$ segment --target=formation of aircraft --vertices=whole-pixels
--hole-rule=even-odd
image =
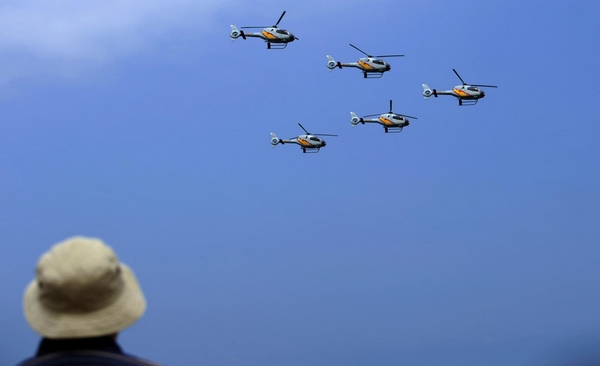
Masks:
[[[240,37],[245,40],[249,37],[261,39],[267,43],[267,49],[285,49],[288,44],[299,39],[288,30],[277,28],[286,12],[285,10],[273,26],[245,26],[240,28],[231,24],[230,36],[233,42]],[[391,65],[382,58],[399,57],[405,56],[400,54],[372,56],[351,43],[350,46],[367,56],[359,59],[355,62],[342,63],[337,61],[330,55],[326,55],[328,68],[330,72],[337,68],[357,68],[362,72],[365,79],[372,78],[381,78],[383,74],[391,70]],[[487,94],[480,88],[498,88],[494,85],[467,84],[454,68],[452,70],[462,83],[449,90],[442,90],[432,89],[426,84],[422,84],[423,90],[422,94],[426,101],[432,96],[437,97],[441,95],[449,95],[457,98],[459,106],[469,106],[474,105]],[[351,117],[350,121],[353,127],[359,124],[374,123],[382,126],[385,133],[392,132],[398,133],[410,124],[409,118],[414,119],[418,118],[393,112],[392,107],[392,100],[390,100],[390,108],[389,112],[360,117],[354,112],[350,112]],[[317,152],[326,145],[325,140],[319,136],[338,136],[333,134],[317,134],[309,133],[299,122],[298,124],[306,133],[289,139],[279,139],[275,133],[271,132],[271,145],[274,147],[280,144],[294,144],[299,145],[303,153],[312,152]],[[262,28],[261,32],[247,32],[243,30],[254,28]]]

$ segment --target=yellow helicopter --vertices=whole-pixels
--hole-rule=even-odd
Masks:
[[[286,13],[284,10],[282,14],[275,25],[270,27],[264,26],[241,27],[242,29],[263,28],[261,32],[249,32],[247,33],[242,30],[238,29],[235,25],[231,25],[231,29],[230,36],[233,42],[234,41],[241,36],[245,41],[247,37],[254,37],[263,39],[267,44],[267,49],[282,49],[286,48],[288,43],[298,39],[290,32],[286,30],[278,28],[278,25],[283,17]]]
[[[378,78],[382,77],[384,73],[391,70],[391,65],[385,61],[379,58],[394,57],[404,57],[404,55],[386,55],[374,56],[370,55],[351,44],[349,45],[367,56],[359,59],[357,62],[347,63],[336,62],[331,55],[326,55],[327,59],[327,66],[330,72],[334,70],[335,68],[352,67],[362,70],[364,78]]]
[[[480,87],[497,88],[497,86],[489,85],[469,84],[465,83],[456,70],[452,69],[457,76],[462,81],[462,85],[455,86],[452,90],[438,91],[435,89],[430,89],[427,84],[422,84],[424,90],[423,95],[426,101],[432,94],[436,98],[440,95],[450,95],[457,98],[460,106],[468,106],[477,104],[478,100],[485,97],[485,93]]]
[[[390,111],[386,113],[380,114],[367,115],[363,117],[358,117],[355,112],[350,112],[351,116],[351,123],[354,127],[360,123],[364,124],[367,123],[376,123],[382,125],[384,128],[385,133],[391,132],[391,129],[394,133],[398,133],[402,131],[402,129],[410,124],[408,118],[417,119],[416,117],[400,114],[394,113],[392,110],[392,100],[390,100]],[[373,117],[374,116],[380,116],[377,118],[366,118],[369,117]]]
[[[338,136],[333,134],[315,134],[309,133],[299,122],[298,124],[306,133],[305,135],[301,135],[286,140],[278,138],[275,133],[271,133],[271,141],[272,147],[282,144],[291,143],[299,145],[304,153],[307,153],[307,151],[317,153],[322,147],[326,146],[325,140],[317,136]]]

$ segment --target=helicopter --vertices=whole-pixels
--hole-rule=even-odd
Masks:
[[[351,44],[349,45],[367,56],[359,59],[357,62],[349,63],[344,63],[336,62],[330,54],[326,56],[328,61],[327,66],[330,72],[334,70],[336,66],[340,68],[345,67],[353,67],[361,69],[363,72],[364,78],[379,78],[383,76],[383,73],[391,70],[390,64],[378,58],[393,57],[402,57],[405,55],[388,55],[374,56],[370,55]]]
[[[331,134],[312,134],[307,131],[299,122],[298,124],[307,134],[291,138],[288,140],[284,140],[277,137],[275,133],[271,133],[271,142],[273,148],[279,144],[293,143],[299,145],[304,153],[306,153],[307,149],[311,152],[315,153],[319,152],[320,148],[326,146],[326,141],[316,136],[338,136]]]
[[[246,33],[242,30],[239,30],[235,25],[231,25],[230,37],[234,41],[241,36],[244,40],[248,37],[255,37],[263,39],[267,42],[267,49],[282,49],[286,48],[288,43],[299,39],[287,30],[280,29],[277,27],[283,17],[287,13],[284,10],[278,21],[272,26],[263,26],[241,27],[242,29],[257,28],[263,28],[261,32],[252,32]]]
[[[450,95],[458,98],[459,106],[476,105],[478,100],[485,97],[485,92],[479,88],[482,87],[497,88],[497,86],[489,85],[466,84],[455,69],[452,69],[462,83],[462,85],[455,86],[452,90],[442,91],[438,91],[435,89],[430,89],[427,84],[422,84],[424,90],[423,95],[426,101],[432,94],[436,98],[440,95]]]
[[[410,123],[407,117],[418,119],[415,117],[394,113],[392,110],[392,100],[390,100],[390,111],[386,113],[379,114],[368,115],[364,117],[380,116],[378,118],[368,119],[363,118],[359,118],[354,112],[350,112],[351,116],[351,123],[354,127],[361,122],[362,124],[369,123],[376,123],[381,124],[384,128],[386,134],[391,129],[395,131],[392,133],[397,133],[401,132],[403,128],[409,125]]]

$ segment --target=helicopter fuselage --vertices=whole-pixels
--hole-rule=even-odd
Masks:
[[[381,114],[378,119],[360,119],[363,124],[366,122],[371,123],[377,123],[383,126],[386,133],[391,129],[399,129],[401,131],[402,129],[410,124],[409,120],[403,116],[392,113]]]
[[[351,63],[339,63],[343,67],[353,67],[361,69],[364,72],[371,73],[369,72],[378,73],[382,73],[391,70],[391,66],[386,62],[382,60],[374,58],[366,57],[368,58],[360,58],[357,62]]]
[[[282,144],[291,143],[299,145],[302,149],[318,149],[322,147],[327,146],[325,140],[316,136],[312,135],[302,135],[288,139],[280,139],[274,134],[272,134],[271,144],[274,146],[278,144]]]
[[[310,135],[300,135],[300,136],[283,141],[286,143],[294,143],[299,145],[304,148],[320,148],[326,146],[325,140],[316,136]]]
[[[409,125],[410,124],[408,120],[404,117],[400,115],[387,113],[389,114],[382,114],[379,118],[379,123],[383,125],[383,126],[392,127],[404,127]]]
[[[391,129],[398,129],[400,133],[400,131],[405,127],[409,125],[410,123],[408,116],[403,115],[392,112],[384,113],[380,115],[376,118],[359,118],[354,112],[350,112],[351,116],[351,123],[354,127],[360,123],[364,124],[367,123],[375,123],[379,124],[383,126],[386,133]],[[390,110],[391,108],[391,100],[390,102]],[[416,118],[415,116],[410,118]]]
[[[443,95],[450,95],[460,99],[467,100],[476,100],[485,97],[484,91],[477,87],[468,85],[457,85],[452,90],[442,91],[434,91],[434,94]]]
[[[398,128],[408,126],[410,123],[408,119],[400,115],[393,113],[387,113],[381,115],[377,118],[370,119],[366,118],[361,119],[360,122],[365,123],[377,123],[385,127],[390,128]]]
[[[270,43],[287,43],[292,42],[297,38],[293,34],[286,30],[275,28],[265,28],[260,32],[255,32],[243,33],[247,37],[255,37],[260,38]]]

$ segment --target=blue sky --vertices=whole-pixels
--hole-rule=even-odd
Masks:
[[[144,317],[119,337],[125,350],[167,365],[219,364],[224,365],[558,365],[600,361],[600,227],[598,84],[600,2],[414,1],[275,2],[115,1],[0,1],[0,233],[5,252],[0,274],[6,280],[1,300],[0,364],[13,364],[33,353],[39,339],[22,317],[21,298],[39,256],[53,244],[73,235],[101,237],[135,270],[150,304]],[[283,51],[269,51],[260,39],[229,41],[229,25],[272,25],[284,10],[288,11],[279,25],[300,38]],[[361,56],[349,43],[373,54],[406,54],[403,58],[389,59],[393,69],[379,80],[364,80],[356,69],[327,71],[325,54],[344,62],[354,62]],[[459,107],[452,97],[423,100],[421,83],[444,90],[460,83],[451,69],[455,68],[468,83],[499,85],[474,107]],[[386,112],[392,98],[395,112],[419,117],[399,135],[385,134],[379,125],[350,126],[350,110],[360,115]],[[304,154],[294,145],[270,147],[270,131],[285,139],[300,134],[299,122],[312,132],[336,134],[318,154]]]

